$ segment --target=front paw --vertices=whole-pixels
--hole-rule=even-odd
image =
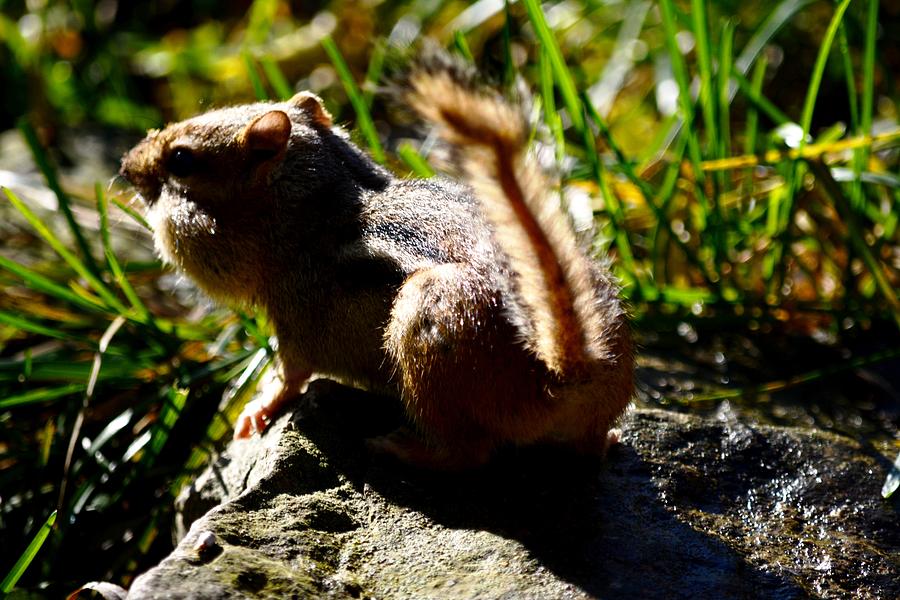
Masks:
[[[236,423],[233,438],[238,439],[248,438],[255,433],[262,433],[269,425],[284,404],[305,391],[311,372],[307,370],[289,369],[279,366],[277,370],[270,372],[268,378],[262,386],[260,394],[245,405]]]
[[[243,439],[248,438],[255,433],[261,433],[267,428],[271,421],[275,411],[271,399],[257,398],[246,404],[236,422],[233,439]]]

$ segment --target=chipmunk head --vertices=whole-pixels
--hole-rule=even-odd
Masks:
[[[287,160],[289,154],[316,155],[324,137],[330,134],[331,118],[318,97],[308,92],[301,92],[285,103],[260,103],[221,109],[154,131],[123,157],[120,174],[134,186],[147,207],[148,219],[153,227],[156,247],[163,259],[184,271],[212,296],[226,301],[253,302],[258,300],[267,262],[277,238],[270,230],[284,217],[276,187],[288,169],[293,180],[304,177],[304,161]],[[305,161],[312,166],[307,171],[314,177],[315,156]],[[308,185],[321,185],[321,180]]]

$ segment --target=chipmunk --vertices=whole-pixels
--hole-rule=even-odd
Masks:
[[[235,427],[235,439],[262,432],[283,403],[300,393],[314,372],[401,398],[412,426],[369,441],[371,448],[424,468],[457,469],[480,465],[502,444],[563,443],[581,452],[602,454],[611,440],[610,429],[630,401],[633,390],[633,358],[629,327],[616,282],[607,268],[580,249],[570,225],[528,149],[528,129],[522,110],[444,70],[422,70],[409,77],[408,101],[424,117],[437,125],[458,154],[468,185],[440,179],[397,179],[349,141],[315,94],[302,91],[286,102],[252,104],[215,110],[150,133],[122,159],[121,173],[144,199],[159,255],[189,276],[215,300],[265,310],[278,335],[278,379],[245,407]]]

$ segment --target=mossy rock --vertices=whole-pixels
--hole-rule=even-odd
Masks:
[[[884,501],[878,493],[891,461],[850,439],[814,430],[747,425],[733,418],[712,420],[657,410],[633,410],[624,422],[622,443],[601,463],[579,459],[558,450],[539,448],[503,452],[486,468],[458,475],[417,472],[367,454],[363,440],[389,431],[401,417],[392,401],[319,380],[289,414],[282,415],[264,435],[236,443],[179,500],[184,523],[190,527],[171,556],[134,582],[128,598],[328,597],[347,598],[711,598],[900,597],[900,531],[896,501]]]

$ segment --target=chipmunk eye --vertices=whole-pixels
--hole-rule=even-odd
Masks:
[[[188,148],[176,148],[170,155],[167,161],[167,170],[173,175],[180,178],[189,176],[194,172],[196,163],[194,155]]]

